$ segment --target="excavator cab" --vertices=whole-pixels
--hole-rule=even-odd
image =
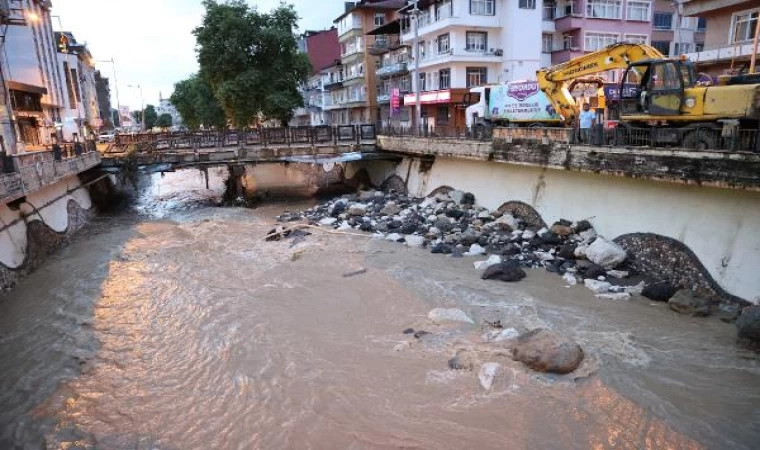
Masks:
[[[621,107],[624,115],[641,115],[662,116],[679,115],[684,101],[684,89],[694,85],[694,73],[693,66],[685,61],[670,59],[651,59],[640,61],[629,65],[621,81],[620,92],[624,94],[623,83],[637,83],[637,89],[621,96]]]

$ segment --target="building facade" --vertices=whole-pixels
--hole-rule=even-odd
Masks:
[[[698,17],[704,20],[705,32],[703,49],[686,54],[690,59],[696,63],[698,70],[713,76],[742,73],[748,70],[751,56],[753,52],[753,43],[757,30],[758,20],[760,20],[760,3],[756,0],[689,0],[682,3],[683,15],[689,17]]]
[[[316,31],[308,31],[302,35],[298,42],[299,50],[307,55],[312,68],[311,74],[307,81],[299,87],[304,99],[304,106],[293,111],[293,118],[290,123],[293,126],[309,126],[326,125],[332,123],[331,115],[325,113],[324,106],[326,93],[323,88],[323,79],[327,68],[335,65],[340,62],[340,48],[337,31],[334,27],[326,30]]]
[[[114,129],[114,125],[111,110],[110,86],[109,79],[103,76],[100,71],[95,71],[95,80],[99,113],[102,123],[101,131]]]
[[[55,41],[51,17],[51,2],[46,0],[21,0],[19,9],[14,12],[18,21],[17,26],[9,26],[5,37],[4,48],[7,58],[2,68],[11,107],[9,126],[13,128],[14,140],[13,151],[23,151],[39,149],[61,138],[60,127],[62,110],[65,104],[65,87],[57,59]]]
[[[159,93],[159,103],[155,108],[156,112],[159,117],[164,114],[169,114],[172,119],[172,129],[180,129],[183,125],[183,121],[181,115],[174,105],[170,101],[169,99],[163,98],[162,93]]]
[[[57,44],[57,60],[64,84],[66,92],[65,106],[62,110],[61,119],[62,140],[67,141],[73,141],[92,138],[101,128],[100,110],[97,97],[96,72],[92,56],[85,45],[77,42],[72,32],[56,32],[55,36]]]

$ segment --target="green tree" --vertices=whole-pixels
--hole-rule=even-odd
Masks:
[[[225,126],[227,122],[224,110],[222,109],[213,93],[209,84],[202,78],[199,75],[195,74],[187,79],[179,82],[175,84],[173,93],[170,98],[171,103],[174,105],[182,116],[184,124],[191,129],[199,129],[201,126],[213,128],[221,128]]]
[[[173,122],[172,117],[170,114],[166,113],[159,115],[157,120],[156,125],[157,126],[161,128],[167,128],[171,127]]]
[[[260,119],[277,119],[287,122],[292,116],[292,109],[303,105],[303,99],[298,90],[298,84],[305,81],[311,69],[307,56],[298,52],[296,34],[298,17],[293,6],[283,3],[269,13],[262,13],[242,0],[204,0],[205,14],[202,25],[194,30],[197,42],[197,51],[201,77],[207,81],[227,116],[235,126],[247,126]]]
[[[147,131],[155,127],[158,119],[158,115],[156,111],[154,106],[149,104],[145,108],[145,126]]]
[[[131,115],[133,119],[133,124],[136,125],[141,125],[142,123],[142,111],[140,110],[134,110],[136,111],[132,111]]]

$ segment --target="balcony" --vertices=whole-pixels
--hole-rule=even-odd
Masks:
[[[375,55],[380,55],[399,48],[401,47],[401,42],[399,36],[392,36],[380,35],[376,37],[374,43],[368,47],[369,53]]]
[[[344,78],[343,83],[344,86],[348,86],[363,83],[365,79],[365,74],[362,70],[362,72],[348,75]]]
[[[481,49],[476,50],[456,49],[452,48],[444,52],[421,55],[419,64],[420,69],[438,64],[454,62],[469,62],[481,64],[486,63],[502,63],[503,53],[502,49],[490,49],[485,51]]]
[[[378,104],[386,104],[390,103],[391,94],[378,94],[376,98]]]
[[[331,79],[325,82],[323,86],[324,90],[328,91],[337,89],[343,87],[343,78],[337,79]]]
[[[422,40],[433,34],[437,35],[443,30],[450,27],[473,27],[472,17],[468,15],[464,17],[452,16],[443,16],[436,20],[428,14],[420,16],[420,20],[419,35]],[[498,15],[492,16],[478,16],[477,26],[479,29],[490,28],[501,28],[500,20]],[[414,26],[401,29],[402,39],[400,40],[404,43],[412,42],[414,38]]]
[[[390,64],[381,66],[376,72],[376,77],[382,78],[408,73],[408,67],[406,62],[399,62],[401,63]]]
[[[716,46],[707,47],[699,52],[687,53],[686,56],[693,62],[702,64],[722,61],[726,61],[738,58],[748,58],[752,55],[753,49],[753,43],[750,41],[731,44],[727,44]]]

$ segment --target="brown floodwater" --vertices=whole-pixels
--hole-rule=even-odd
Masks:
[[[215,178],[207,191],[202,176],[190,172],[155,176],[133,211],[96,219],[67,246],[0,300],[0,449],[559,449],[757,449],[760,445],[760,357],[735,345],[736,327],[716,320],[684,317],[639,297],[626,302],[597,299],[584,286],[566,287],[560,277],[535,269],[519,284],[481,281],[471,258],[454,259],[380,240],[316,232],[298,241],[265,242],[263,238],[281,211],[309,206],[314,200],[276,199],[256,209],[216,207],[222,184]],[[494,320],[520,331],[542,326],[570,336],[582,345],[588,357],[576,373],[563,376],[542,375],[491,351],[482,336]],[[480,386],[478,371],[450,371],[446,361],[461,349],[469,349],[480,362],[496,361],[503,366],[489,391]],[[475,325],[432,325],[426,314],[435,307],[459,307],[474,319]],[[420,339],[402,333],[407,327],[432,333]]]

